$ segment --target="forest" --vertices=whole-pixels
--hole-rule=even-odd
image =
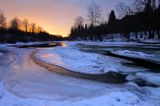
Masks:
[[[127,40],[135,40],[156,39],[160,39],[160,1],[152,0],[134,0],[132,5],[130,6],[122,2],[118,3],[116,11],[118,13],[119,17],[117,18],[115,14],[116,14],[114,10],[113,9],[110,13],[107,21],[102,20],[101,17],[102,13],[101,8],[100,6],[94,3],[88,6],[88,15],[87,20],[89,20],[89,23],[85,23],[85,19],[83,17],[79,16],[75,19],[75,23],[71,30],[70,36],[70,40],[78,40],[76,39],[85,40],[89,40],[96,41],[98,40],[103,41],[105,37],[106,38],[114,37],[109,35],[114,35]]]
[[[50,34],[46,31],[40,26],[33,22],[31,24],[27,19],[21,20],[20,19],[16,17],[11,20],[11,21],[7,23],[7,19],[2,11],[0,11],[0,43],[8,43],[25,42],[42,41],[51,41],[58,40],[62,40],[64,39],[60,36],[52,35]]]

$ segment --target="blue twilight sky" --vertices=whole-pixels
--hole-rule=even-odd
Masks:
[[[116,5],[120,2],[130,3],[128,2],[133,0],[0,0],[0,10],[2,10],[7,18],[7,19],[9,22],[12,18],[17,17],[21,19],[23,19],[25,18],[40,25],[41,26],[50,33],[55,34],[66,36],[69,34],[71,26],[73,25],[74,21],[77,16],[81,16],[85,18],[87,17],[87,6],[93,1],[99,5],[100,5],[103,11],[103,16],[106,17],[107,17],[109,13],[112,9],[116,9]]]

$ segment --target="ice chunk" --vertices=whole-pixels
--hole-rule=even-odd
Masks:
[[[0,56],[2,56],[3,55],[0,51]]]

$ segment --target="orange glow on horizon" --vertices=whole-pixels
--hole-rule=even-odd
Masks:
[[[6,0],[0,0],[0,10],[2,10],[4,14],[7,18],[7,22],[9,22],[14,18],[16,17],[20,19],[21,20],[28,19],[28,20],[31,24],[32,22],[40,26],[46,31],[51,34],[56,35],[60,35],[64,37],[66,37],[68,36],[70,32],[70,28],[71,28],[74,22],[75,17],[79,15],[81,10],[81,9],[78,8],[74,6],[71,6],[71,4],[66,5],[62,5],[63,2],[64,4],[68,3],[66,0],[62,2],[61,0],[59,1],[60,0],[55,1],[56,3],[56,4],[51,0],[46,0],[45,2],[42,0],[36,0],[32,1],[28,0]]]
[[[4,15],[7,17],[7,21],[10,22],[10,20],[16,17],[17,17],[22,20],[24,19],[28,19],[30,23],[35,23],[39,26],[40,26],[49,33],[52,34],[56,35],[60,35],[64,37],[66,37],[69,35],[71,27],[73,26],[75,18],[78,16],[83,16],[81,17],[86,18],[87,12],[87,7],[89,3],[90,5],[91,0],[0,0],[0,10],[3,11]],[[108,13],[114,8],[118,1],[125,1],[123,0],[92,0],[94,1],[100,5],[102,5],[102,10],[105,10],[105,14],[107,13],[106,11],[108,11]]]
[[[66,37],[70,36],[68,35],[68,31],[66,34],[65,29],[63,30],[59,29],[55,30],[49,30],[53,28],[46,29],[44,28],[48,33],[54,35],[59,36]]]
[[[46,31],[50,34],[64,37],[68,37],[68,36],[70,32],[67,30],[69,30],[71,26],[69,25],[68,25],[64,27],[61,26],[56,23],[54,25],[54,21],[52,24],[49,20],[48,22],[47,19],[42,19],[44,18],[37,20],[35,18],[31,19],[31,17],[27,18],[24,19],[28,19],[29,21],[30,22],[34,22],[38,25],[40,26]],[[18,17],[23,20],[24,18],[23,17]]]
[[[59,26],[55,27],[57,26],[43,25],[44,22],[45,24],[45,21],[43,22],[44,21],[38,23],[42,23],[41,27],[42,26],[43,29],[44,27],[44,30],[48,32],[50,34],[64,37],[68,37],[69,33],[68,29],[72,26],[70,26],[68,24],[68,28],[64,27],[59,27],[61,26],[57,27]]]

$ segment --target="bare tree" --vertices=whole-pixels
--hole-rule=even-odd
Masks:
[[[10,29],[15,30],[19,30],[20,26],[20,21],[17,17],[13,19],[12,19],[10,23]]]
[[[95,26],[99,24],[100,24],[101,18],[101,10],[100,6],[96,4],[93,2],[88,6],[88,17],[91,24],[91,25]]]
[[[146,0],[135,0],[133,3],[133,5],[135,12],[140,12],[144,10],[145,6],[146,6],[148,1]]]
[[[160,0],[134,0],[133,5],[134,9],[136,12],[140,12],[143,11],[147,4],[148,4],[154,9],[156,9],[156,3],[157,5],[159,1],[160,3]]]
[[[131,15],[133,12],[131,8],[123,2],[119,2],[117,6],[117,10],[118,12],[119,18],[122,18],[127,15]]]
[[[74,28],[78,28],[78,26],[79,26],[83,27],[84,25],[84,21],[85,21],[83,17],[79,16],[75,19],[74,27],[73,25]]]
[[[36,24],[35,23],[31,23],[30,29],[32,33],[35,33],[36,31]]]
[[[23,20],[22,24],[25,32],[28,32],[29,28],[29,23],[27,19]]]
[[[0,29],[5,29],[6,27],[6,18],[3,13],[3,12],[0,11]]]
[[[38,26],[37,29],[37,31],[35,32],[39,33],[44,32],[44,29],[40,26]]]
[[[155,10],[157,7],[156,6],[156,2],[158,5],[158,1],[154,0],[152,0],[152,4],[151,4],[153,9]]]

